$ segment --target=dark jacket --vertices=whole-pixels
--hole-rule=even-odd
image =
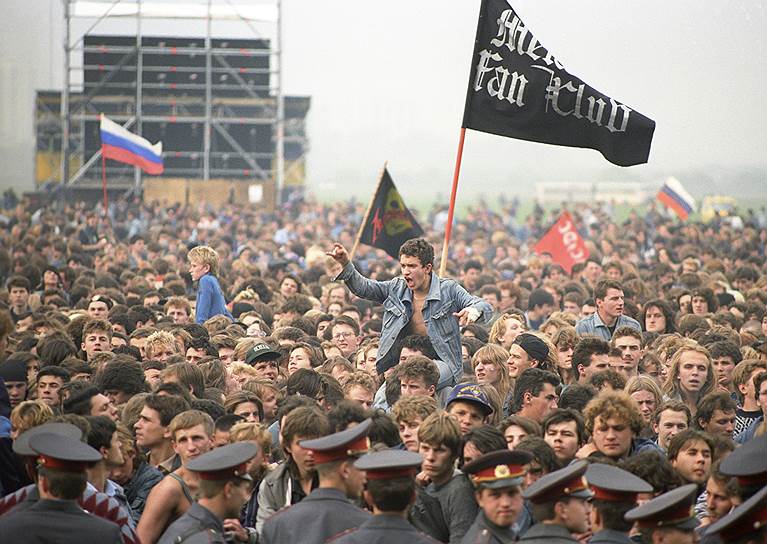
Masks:
[[[474,499],[474,487],[463,473],[457,472],[451,480],[441,486],[430,484],[425,490],[431,497],[436,498],[439,502],[443,518],[448,523],[449,542],[455,544],[460,542],[476,518],[478,511],[478,507]]]
[[[346,531],[328,540],[327,543],[338,544],[390,544],[394,543],[405,544],[435,544],[439,542],[418,531],[404,519],[396,515],[380,514],[373,517],[359,526],[359,528]]]
[[[145,462],[143,460],[135,470],[132,479],[124,484],[123,488],[132,512],[134,520],[137,524],[144,509],[148,495],[154,486],[162,480],[163,476],[159,470]]]
[[[574,539],[566,528],[560,525],[538,523],[534,525],[520,538],[519,542],[523,542],[527,544],[568,544],[577,543],[578,541]]]
[[[330,488],[317,488],[299,503],[282,510],[267,520],[264,524],[260,544],[281,544],[285,543],[322,544],[328,539],[346,530],[358,527],[370,518],[371,514],[352,504],[342,491]]]
[[[123,544],[136,544],[140,541],[137,536],[131,519],[125,509],[114,499],[105,494],[87,487],[77,502],[83,510],[105,520],[117,524]],[[0,499],[0,516],[12,510],[17,511],[24,511],[32,508],[40,499],[39,493],[36,486],[32,484]]]
[[[115,524],[87,513],[80,508],[75,501],[55,500],[39,500],[27,509],[20,509],[9,513],[0,518],[0,542],[23,542],[27,544],[48,544],[52,542],[59,544],[121,544],[120,528]]]
[[[604,529],[594,534],[589,541],[589,544],[632,544],[632,541],[626,533],[608,529]]]

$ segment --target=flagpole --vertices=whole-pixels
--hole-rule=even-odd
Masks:
[[[388,163],[386,160],[379,176],[378,182],[373,193],[365,214],[359,228],[352,248],[349,254],[349,260],[352,260],[358,248],[364,228],[368,221],[377,194],[382,182]]]
[[[104,211],[104,215],[107,216],[108,214],[108,205],[107,184],[106,180],[105,159],[103,152],[101,157],[102,161],[102,185],[103,189]]]
[[[465,137],[466,127],[461,127],[459,142],[454,171],[453,181],[449,208],[448,217],[442,251],[439,272],[438,276],[444,276],[447,264],[448,248],[450,240],[453,221],[455,204],[457,193],[458,183],[462,158]]]
[[[466,128],[466,112],[469,106],[472,86],[473,65],[469,72],[464,108],[464,117],[460,133],[459,144],[456,158],[448,217],[442,251],[439,271],[438,276],[444,276],[446,271],[449,244],[451,235],[455,206],[456,197],[464,144]],[[487,0],[482,0],[480,5],[477,26],[474,43],[474,51],[480,37],[484,14]]]

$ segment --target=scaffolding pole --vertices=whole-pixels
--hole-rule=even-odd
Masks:
[[[276,54],[277,65],[276,74],[277,81],[276,94],[276,107],[277,111],[276,128],[276,172],[275,181],[277,188],[277,203],[280,204],[283,198],[284,178],[284,104],[283,96],[282,45],[282,0],[277,0]]]
[[[208,0],[207,11],[205,45],[206,55],[206,74],[205,93],[206,97],[205,104],[205,119],[203,139],[203,180],[207,182],[210,178],[210,155],[212,132],[212,122],[211,124],[212,110],[211,104],[212,98],[212,64],[211,39],[212,29],[211,8],[212,0]]]
[[[136,22],[137,26],[136,35],[136,93],[135,98],[136,102],[135,111],[137,130],[138,135],[143,134],[142,114],[143,89],[143,68],[142,37],[141,11],[142,5],[141,0],[138,0],[138,5]],[[138,195],[142,185],[142,169],[134,166],[134,194]]]
[[[70,0],[64,0],[64,16],[65,20],[64,39],[64,81],[61,104],[62,131],[61,150],[61,185],[62,189],[61,193],[62,199],[65,199],[65,194],[69,178],[69,143],[70,121],[69,95],[70,73]]]

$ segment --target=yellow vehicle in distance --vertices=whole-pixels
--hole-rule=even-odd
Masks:
[[[700,217],[703,222],[708,222],[712,220],[716,217],[726,217],[737,207],[737,200],[733,197],[721,195],[714,195],[704,197],[700,210]]]

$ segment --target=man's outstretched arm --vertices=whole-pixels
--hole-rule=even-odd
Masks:
[[[455,283],[454,287],[453,296],[457,307],[461,309],[453,314],[459,319],[459,325],[463,326],[469,323],[477,321],[482,322],[488,322],[493,313],[493,309],[491,305],[481,298],[470,294],[461,286]]]
[[[342,268],[341,272],[336,276],[335,280],[343,280],[347,287],[357,296],[366,299],[381,303],[387,298],[389,291],[389,282],[380,282],[366,278],[359,273],[351,262],[348,254],[346,250],[341,244],[335,243],[332,249],[326,254],[334,259]]]

